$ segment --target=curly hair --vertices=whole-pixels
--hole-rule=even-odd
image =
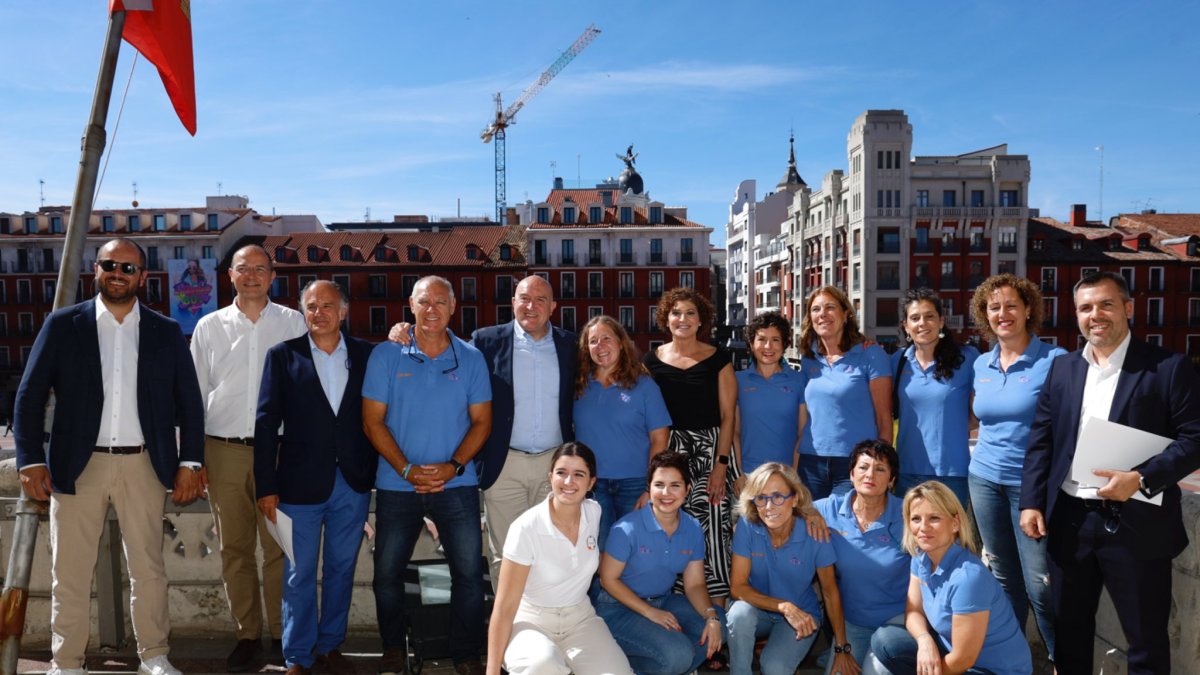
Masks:
[[[752,345],[758,332],[770,328],[774,328],[778,330],[782,338],[782,346],[784,351],[791,346],[791,326],[783,315],[775,311],[768,311],[756,315],[747,325],[744,330],[744,338],[748,346]]]
[[[579,369],[576,380],[575,398],[579,399],[583,396],[593,375],[595,368],[590,356],[589,347],[589,334],[595,326],[604,325],[615,335],[619,343],[620,355],[613,376],[613,382],[624,389],[632,389],[637,383],[639,377],[650,373],[642,363],[632,342],[618,321],[607,315],[598,315],[590,320],[579,333],[578,352]]]
[[[948,381],[963,363],[965,358],[959,345],[951,338],[940,336],[934,350],[935,361],[934,376],[937,381]],[[906,290],[905,297],[901,300],[900,325],[898,329],[901,347],[906,347],[911,341],[906,329],[907,317],[910,308],[915,304],[923,301],[931,303],[939,317],[944,317],[941,299],[932,289],[922,288]]]
[[[697,331],[697,338],[702,341],[706,341],[710,338],[714,317],[714,309],[710,300],[702,294],[691,288],[685,287],[676,287],[665,292],[661,297],[658,303],[655,316],[656,323],[660,330],[669,332],[668,324],[670,313],[676,303],[683,301],[692,303],[696,308],[700,321],[700,325]]]
[[[767,483],[772,475],[777,475],[788,485],[788,489],[795,495],[796,500],[793,506],[793,515],[802,518],[817,513],[812,503],[811,494],[792,467],[778,462],[769,462],[761,465],[749,474],[736,504],[736,511],[752,523],[761,525],[762,521],[755,503],[755,498],[763,494]]]
[[[961,546],[978,557],[980,548],[973,529],[962,505],[952,490],[940,481],[927,481],[910,489],[904,497],[902,509],[904,522],[910,524],[913,501],[923,500],[947,518],[958,519],[959,523],[956,539]],[[902,545],[905,551],[914,556],[920,553],[916,543],[916,538],[910,526],[904,530]]]
[[[1029,279],[1011,274],[1006,273],[990,276],[977,288],[970,304],[977,328],[988,341],[994,343],[997,338],[988,321],[987,307],[992,295],[997,291],[1005,287],[1012,288],[1018,295],[1028,310],[1028,316],[1025,327],[1026,331],[1035,336],[1043,321],[1043,298],[1036,284]]]
[[[805,310],[801,325],[801,334],[799,340],[799,346],[803,356],[807,358],[817,357],[812,345],[818,341],[811,317],[811,308],[816,299],[821,295],[826,295],[834,299],[841,307],[846,314],[846,319],[839,344],[839,348],[844,352],[856,345],[865,341],[865,337],[859,329],[852,305],[844,292],[835,286],[829,285],[817,288],[810,293],[805,302]]]

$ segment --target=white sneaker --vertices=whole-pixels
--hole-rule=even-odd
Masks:
[[[55,665],[51,665],[47,672],[47,675],[88,675],[86,668],[61,668]]]
[[[141,662],[138,671],[138,675],[182,675],[181,671],[174,667],[169,661],[166,655],[161,655]]]

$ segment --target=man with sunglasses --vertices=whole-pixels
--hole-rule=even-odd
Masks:
[[[1056,617],[1055,669],[1062,675],[1092,674],[1096,612],[1103,587],[1108,590],[1128,642],[1128,673],[1170,673],[1169,619],[1171,607],[1172,560],[1188,545],[1181,514],[1179,481],[1200,467],[1200,380],[1188,359],[1132,337],[1128,323],[1134,309],[1125,278],[1112,272],[1095,272],[1085,275],[1073,288],[1078,326],[1087,343],[1082,350],[1055,359],[1040,395],[1025,461],[1020,502],[1022,531],[1032,538],[1046,537],[1050,563],[1050,584]],[[1070,480],[1079,431],[1091,416],[1174,439],[1159,455],[1135,467],[1114,467],[1093,472],[1106,483],[1096,490]],[[1147,496],[1162,495],[1161,506],[1130,499],[1140,491]]]
[[[200,319],[192,335],[191,350],[205,406],[205,459],[209,501],[219,538],[223,580],[237,640],[227,659],[226,672],[242,672],[251,668],[261,647],[264,607],[267,627],[274,647],[282,647],[281,607],[283,551],[267,533],[263,517],[257,508],[253,473],[255,422],[261,380],[268,350],[282,342],[305,335],[306,329],[302,313],[271,301],[269,291],[275,276],[271,258],[260,245],[247,245],[234,252],[228,274],[236,294],[231,304]],[[262,543],[262,583],[260,588],[257,548]]]
[[[492,416],[488,369],[480,352],[447,329],[456,306],[452,286],[444,277],[425,276],[416,283],[409,301],[414,320],[409,343],[384,342],[371,353],[363,386],[363,427],[380,457],[376,477],[376,528],[374,593],[384,651],[380,673],[406,673],[404,575],[426,515],[436,524],[451,574],[450,624],[448,633],[456,674],[481,675],[484,591],[478,483],[473,461],[490,432]]]
[[[51,631],[52,674],[82,675],[90,628],[90,592],[107,506],[112,505],[119,519],[131,584],[130,611],[141,663],[138,672],[148,675],[178,675],[167,658],[169,633],[168,584],[162,555],[164,494],[170,488],[174,504],[188,504],[202,493],[203,408],[192,361],[178,323],[139,304],[137,293],[147,279],[144,250],[130,239],[113,239],[99,249],[95,266],[97,298],[50,313],[34,344],[17,394],[15,436],[22,489],[28,498],[49,502],[52,561]],[[47,402],[52,390],[56,399],[47,450],[43,449]]]

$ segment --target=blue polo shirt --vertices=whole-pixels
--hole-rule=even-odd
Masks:
[[[978,439],[969,467],[969,473],[994,483],[1010,486],[1020,486],[1030,430],[1035,414],[1037,400],[1053,359],[1068,352],[1040,340],[1035,335],[1021,356],[1004,372],[999,368],[1000,348],[998,344],[989,352],[980,356],[974,363],[974,412],[980,423]]]
[[[970,460],[969,439],[969,421],[975,362],[979,355],[979,351],[970,345],[959,346],[965,360],[947,381],[935,378],[936,362],[922,370],[913,346],[892,355],[892,373],[900,372],[899,381],[894,381],[899,411],[899,427],[896,448],[900,456],[901,473],[961,477],[966,477]]]
[[[802,358],[801,368],[806,380],[804,399],[807,405],[808,422],[803,431],[800,454],[828,457],[848,457],[854,445],[861,441],[878,437],[873,404],[869,389],[869,382],[881,377],[892,377],[887,354],[878,344],[864,347],[861,343],[854,346],[832,365],[814,348],[816,358]]]
[[[1032,660],[1028,643],[1018,625],[1010,603],[1001,586],[978,558],[955,543],[947,551],[935,571],[926,553],[922,553],[912,559],[911,574],[919,580],[924,613],[945,649],[951,650],[953,616],[984,611],[989,612],[986,632],[982,647],[974,667],[1001,675],[1027,675],[1032,672]]]
[[[749,560],[751,565],[749,583],[757,591],[772,597],[791,602],[804,611],[812,615],[819,625],[822,616],[819,602],[813,588],[813,580],[818,568],[834,565],[836,557],[832,544],[815,540],[808,535],[805,522],[797,517],[794,521],[790,539],[777,549],[771,543],[769,532],[765,525],[752,523],[743,516],[736,525],[732,542],[732,554]]]
[[[385,421],[394,439],[409,462],[417,465],[447,462],[470,429],[469,406],[491,401],[491,392],[488,370],[481,352],[450,333],[451,345],[435,358],[423,354],[415,343],[405,346],[390,342],[381,343],[371,352],[362,388],[362,397],[387,405]],[[416,488],[402,478],[381,455],[377,467],[376,487],[380,489],[411,492]],[[478,485],[474,464],[468,463],[465,473],[448,481],[446,488]],[[454,367],[456,355],[458,366]]]
[[[857,627],[877,628],[905,610],[911,558],[902,548],[904,525],[901,499],[889,495],[882,515],[863,532],[859,528],[852,507],[853,490],[844,495],[835,495],[815,501],[814,506],[825,520],[831,534],[831,542],[836,553],[838,584],[846,620]]]
[[[747,474],[764,463],[777,462],[791,466],[798,436],[799,408],[804,402],[805,377],[802,373],[784,365],[781,371],[765,379],[755,366],[735,373],[738,386],[739,444],[743,473]]]
[[[633,389],[625,389],[615,384],[604,388],[595,378],[590,381],[582,396],[574,401],[574,423],[576,440],[585,443],[595,452],[597,459],[597,478],[607,479],[645,478],[648,468],[651,431],[671,426],[671,419],[659,387],[649,375],[640,375]]]
[[[605,553],[626,564],[619,579],[642,599],[669,594],[677,578],[691,561],[704,561],[705,545],[703,532],[696,518],[680,511],[678,525],[674,534],[668,536],[655,517],[651,505],[647,504],[642,508],[626,515],[615,523],[607,537]]]

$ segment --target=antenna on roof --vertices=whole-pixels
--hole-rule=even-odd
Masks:
[[[133,194],[132,207],[137,208],[139,204],[137,197],[138,197],[138,185],[136,181],[132,181],[132,186]]]
[[[223,195],[223,183],[219,181],[218,180],[217,187],[217,194],[219,195]]]
[[[44,190],[44,186],[45,182],[43,179],[39,179],[39,186],[40,204],[41,208],[45,206]]]
[[[364,222],[370,222],[371,211],[370,207],[366,207],[364,215]]]

